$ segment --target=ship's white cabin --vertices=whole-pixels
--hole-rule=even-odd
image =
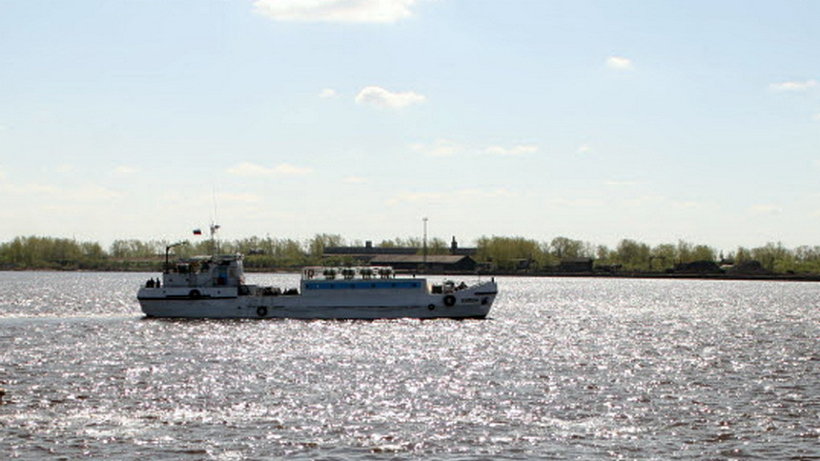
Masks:
[[[244,284],[244,272],[242,254],[229,255],[199,256],[183,259],[166,267],[163,276],[163,285],[168,288],[175,287],[238,287]]]
[[[365,266],[359,267],[355,266],[345,267],[334,267],[313,266],[302,268],[302,280],[348,280],[359,279],[363,280],[395,278],[396,274],[392,267],[386,266]]]

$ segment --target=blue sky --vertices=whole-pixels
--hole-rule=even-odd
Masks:
[[[321,232],[338,233],[349,239],[373,240],[420,235],[424,216],[432,236],[468,243],[483,235],[517,235],[544,241],[560,235],[610,246],[627,237],[653,244],[685,240],[726,249],[781,241],[789,247],[820,242],[820,1],[575,1],[394,0],[124,1],[42,2],[3,0],[0,4],[0,242],[21,235],[48,235],[109,243],[116,238],[177,239],[217,218],[229,240],[253,235],[304,239]]]

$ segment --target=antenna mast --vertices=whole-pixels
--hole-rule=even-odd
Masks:
[[[214,183],[212,190],[212,197],[214,210],[213,211],[213,217],[211,221],[210,228],[211,249],[213,255],[216,255],[219,251],[217,244],[217,241],[215,237],[216,231],[220,229],[220,225],[216,223],[217,219],[217,210],[216,191],[216,187]]]
[[[212,222],[210,225],[210,236],[211,242],[212,254],[215,255],[219,252],[218,251],[217,241],[215,237],[216,231],[219,230],[221,226]]]

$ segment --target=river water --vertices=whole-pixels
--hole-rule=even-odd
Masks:
[[[293,320],[181,321],[143,319],[135,298],[136,288],[152,274],[104,273],[0,272],[0,386],[8,391],[0,407],[0,459],[267,459],[281,457],[292,459],[695,459],[712,458],[807,459],[820,457],[820,287],[819,283],[558,278],[499,278],[500,294],[487,320],[297,321]],[[250,282],[296,287],[296,275],[251,274]]]

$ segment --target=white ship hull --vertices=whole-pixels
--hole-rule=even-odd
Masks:
[[[200,287],[140,288],[138,298],[143,311],[148,317],[175,318],[285,318],[308,319],[373,319],[396,318],[486,318],[497,293],[497,285],[493,280],[445,293],[431,293],[425,280],[408,278],[385,281],[302,281],[300,294],[259,294],[261,290],[254,286],[247,287],[249,294],[240,294],[236,287]]]

